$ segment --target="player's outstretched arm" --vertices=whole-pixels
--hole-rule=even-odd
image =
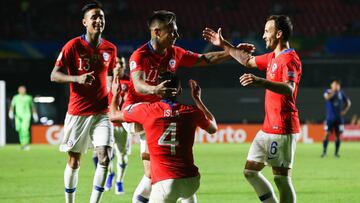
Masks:
[[[158,95],[162,97],[172,95],[170,96],[175,96],[177,93],[177,89],[175,88],[170,88],[166,87],[166,83],[171,82],[169,81],[165,81],[157,85],[156,86],[147,84],[145,80],[145,75],[144,71],[135,71],[131,73],[131,77],[133,81],[134,87],[136,92],[143,94],[154,94]]]
[[[191,88],[191,91],[192,97],[196,105],[205,115],[210,122],[210,124],[208,128],[203,130],[205,130],[211,134],[215,133],[217,130],[217,123],[214,116],[212,114],[207,108],[202,101],[201,96],[201,89],[197,82],[194,80],[189,80],[189,84]]]
[[[119,77],[115,77],[113,81],[111,86],[111,90],[113,95],[112,99],[110,103],[109,110],[109,118],[111,122],[119,123],[124,121],[123,111],[122,113],[118,108],[119,100],[120,98],[116,95],[119,95],[121,90],[121,86],[119,81]]]
[[[231,55],[230,56],[237,60],[238,62],[246,67],[252,68],[256,68],[257,66],[255,62],[255,58],[251,55],[255,50],[255,46],[252,44],[246,43],[242,43],[235,47],[230,43],[222,37],[221,28],[219,28],[217,32],[209,28],[205,28],[203,32],[203,36],[205,40],[211,43],[215,46],[217,46],[223,48],[226,55],[227,56]],[[212,53],[214,52],[210,52],[208,57],[212,57]]]
[[[95,79],[94,72],[94,71],[89,72],[78,76],[70,75],[66,74],[61,71],[61,67],[57,66],[55,66],[52,71],[51,74],[50,79],[52,82],[63,83],[70,83],[70,82],[82,84],[91,85]]]
[[[279,94],[285,95],[287,96],[291,96],[295,90],[295,83],[291,81],[285,82],[275,82],[259,77],[256,76],[252,74],[243,74],[239,79],[242,86],[259,86]]]

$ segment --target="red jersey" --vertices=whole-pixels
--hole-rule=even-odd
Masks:
[[[182,66],[189,67],[195,64],[195,63],[199,58],[199,54],[188,51],[176,46],[173,46],[167,49],[165,55],[160,55],[155,53],[150,43],[150,41],[139,48],[131,55],[130,60],[130,84],[129,88],[128,99],[124,106],[140,102],[155,102],[160,100],[160,97],[156,95],[147,95],[141,94],[136,92],[131,77],[131,73],[135,71],[143,71],[145,74],[145,80],[147,84],[152,85],[158,85],[158,78],[159,74],[166,71],[174,73],[178,68]]]
[[[192,106],[175,103],[168,103],[163,100],[161,101],[149,104],[142,103],[135,105],[129,110],[124,111],[124,120],[127,122],[136,122],[142,124],[144,128],[151,161],[151,175],[152,183],[167,179],[173,179],[193,177],[199,175],[198,169],[194,164],[192,149],[194,142],[195,131],[198,126],[205,129],[211,124],[205,116],[203,112],[196,107]]]
[[[119,82],[120,82],[121,90],[118,96],[121,97],[120,103],[118,104],[118,108],[121,109],[125,101],[126,101],[128,89],[130,81],[128,75],[123,75],[125,76],[121,78]],[[111,91],[109,93],[109,103],[111,102],[112,98],[113,95]],[[113,123],[114,126],[121,126],[121,124],[119,123]]]
[[[70,83],[70,97],[68,107],[68,113],[72,115],[79,115],[83,116],[108,112],[108,94],[106,77],[107,77],[108,70],[112,70],[115,66],[115,63],[117,52],[116,46],[108,41],[101,39],[101,43],[96,48],[90,45],[86,40],[84,35],[75,38],[66,43],[57,59],[55,66],[58,66],[67,71],[69,75],[80,75],[85,73],[94,71],[95,80],[92,85],[84,85],[76,83]]]
[[[265,117],[262,129],[265,133],[280,134],[287,134],[298,133],[300,130],[300,125],[298,113],[298,109],[296,107],[296,99],[300,80],[302,73],[302,66],[299,57],[293,49],[288,49],[280,53],[275,59],[275,53],[273,52],[255,57],[256,64],[260,70],[266,71],[266,79],[275,82],[284,82],[291,81],[295,83],[296,85],[294,92],[291,96],[287,96],[273,92],[267,89],[265,95]]]

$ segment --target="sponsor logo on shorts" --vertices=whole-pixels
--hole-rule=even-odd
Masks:
[[[74,144],[72,140],[69,140],[67,143],[68,148],[69,147],[73,147]]]

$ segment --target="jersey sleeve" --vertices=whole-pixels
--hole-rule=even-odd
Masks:
[[[266,71],[268,65],[269,59],[269,57],[271,53],[266,53],[268,54],[258,55],[260,56],[255,56],[255,62],[259,70]]]
[[[71,49],[72,50],[73,43],[68,42],[62,49],[56,61],[55,66],[60,66],[58,67],[64,68],[68,67],[70,63],[69,62],[72,55]]]
[[[128,109],[123,111],[124,117],[124,121],[127,122],[134,122],[142,124],[144,124],[146,119],[149,115],[148,114],[147,107],[148,109],[148,104],[140,103],[138,103],[133,105]]]
[[[187,50],[185,50],[179,47],[177,47],[176,51],[178,52],[181,57],[180,58],[179,62],[179,66],[190,67],[194,65],[199,59],[201,55],[197,53],[192,52]]]
[[[341,91],[342,97],[344,103],[347,103],[348,98],[349,99],[344,92],[345,91]]]
[[[114,68],[116,67],[116,60],[117,54],[117,50],[116,46],[112,47],[114,48],[114,51],[111,57],[111,58],[108,71],[110,73],[112,73]]]
[[[293,60],[292,60],[288,62],[288,63],[284,65],[283,73],[282,77],[283,81],[291,81],[295,83],[299,83],[300,77],[300,64],[296,62]]]
[[[134,52],[131,56],[129,60],[130,72],[130,74],[135,71],[145,71],[145,62],[144,58],[146,58],[147,57],[142,55],[145,55],[138,52]]]

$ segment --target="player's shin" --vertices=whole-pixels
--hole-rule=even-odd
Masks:
[[[75,198],[76,188],[78,181],[78,173],[80,168],[74,169],[72,169],[67,163],[64,173],[64,177],[65,195],[65,202],[68,203],[73,203],[75,202]]]
[[[98,164],[96,169],[94,178],[93,183],[93,188],[90,200],[90,203],[96,203],[100,202],[102,195],[104,191],[104,187],[108,169],[108,168],[107,164],[106,166],[104,165]]]
[[[278,202],[275,195],[274,191],[269,181],[264,177],[260,171],[259,171],[244,169],[244,175],[248,182],[252,185],[258,196],[261,201],[265,203],[276,203]]]
[[[280,202],[289,203],[295,203],[296,201],[296,195],[295,190],[292,184],[291,177],[287,176],[275,175],[274,178],[274,180],[276,184],[280,194]]]
[[[142,179],[138,185],[133,195],[132,203],[146,203],[149,201],[149,197],[151,192],[151,179],[144,175]]]

